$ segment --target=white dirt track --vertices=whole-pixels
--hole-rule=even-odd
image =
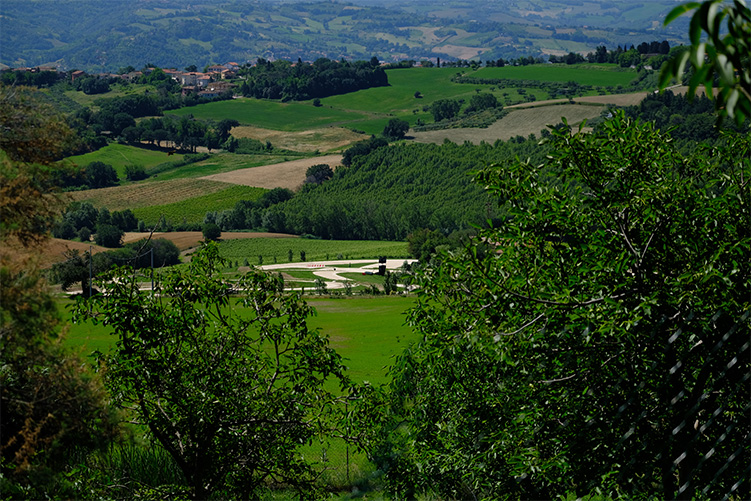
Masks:
[[[330,289],[340,289],[345,287],[344,282],[352,282],[352,279],[339,275],[339,273],[354,273],[377,272],[380,264],[376,259],[362,259],[360,260],[344,260],[322,261],[276,264],[259,266],[258,268],[265,271],[299,269],[312,271],[314,275],[327,280],[326,286]],[[401,268],[404,262],[411,264],[418,260],[413,259],[387,259],[385,264],[387,270],[393,271]],[[296,281],[302,282],[305,280],[297,280]]]

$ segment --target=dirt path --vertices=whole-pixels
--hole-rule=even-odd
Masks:
[[[259,268],[265,271],[301,269],[312,271],[314,275],[326,280],[326,285],[327,289],[340,289],[345,287],[343,282],[358,282],[355,280],[339,275],[339,273],[355,273],[376,272],[381,264],[375,259],[362,259],[360,260],[341,260],[321,261],[298,263],[289,263],[260,266]],[[411,264],[418,260],[413,259],[388,259],[385,264],[387,270],[396,270],[400,269],[405,261]],[[284,280],[298,282],[308,282],[313,283],[316,281],[310,280],[303,280],[287,275]],[[357,266],[352,267],[353,264]]]
[[[305,181],[305,173],[309,167],[318,164],[327,164],[333,168],[341,165],[342,155],[331,155],[319,156],[257,167],[242,169],[203,177],[199,179],[211,180],[242,185],[271,189],[279,187],[295,190]]]

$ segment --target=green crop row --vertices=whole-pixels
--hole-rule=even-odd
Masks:
[[[342,259],[376,259],[380,256],[386,256],[390,258],[409,258],[406,242],[366,241],[350,240],[350,241],[297,238],[255,238],[247,239],[229,240],[222,242],[220,249],[223,257],[243,264],[246,259],[250,265],[282,263],[290,262],[289,254],[292,250],[292,262],[301,262],[301,251],[305,253],[305,261],[312,261]],[[259,263],[259,256],[262,256],[263,263]]]

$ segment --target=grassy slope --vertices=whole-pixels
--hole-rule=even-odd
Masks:
[[[453,68],[420,68],[388,70],[390,86],[370,89],[324,99],[322,107],[315,107],[310,103],[284,103],[251,99],[241,99],[212,103],[173,111],[177,114],[192,114],[196,117],[216,120],[234,118],[241,122],[265,128],[286,131],[307,131],[326,126],[342,125],[371,134],[379,134],[390,117],[398,116],[414,124],[419,118],[428,123],[433,121],[429,113],[422,110],[435,100],[447,98],[468,100],[477,91],[492,92],[506,105],[523,100],[514,88],[500,89],[491,85],[470,85],[451,82],[451,78],[460,72],[487,78],[533,79],[547,81],[575,81],[600,85],[624,85],[633,78],[635,72],[610,65],[534,65],[525,67],[483,68],[476,71]],[[256,197],[251,193],[228,192],[221,196],[215,194],[223,189],[195,180],[194,190],[185,190],[185,185],[161,185],[161,181],[191,178],[282,161],[284,157],[273,155],[235,155],[222,153],[212,155],[210,159],[159,173],[145,182],[114,189],[76,193],[74,198],[90,200],[98,206],[116,210],[141,207],[139,215],[151,221],[164,212],[173,222],[202,220],[206,210],[230,209],[237,200]],[[122,179],[126,164],[138,164],[149,168],[174,159],[180,160],[181,156],[166,157],[163,152],[116,144],[112,144],[95,152],[67,159],[82,166],[94,161],[101,161],[114,166]],[[534,94],[538,101],[548,97],[544,90],[528,89],[527,94]],[[160,192],[146,187],[157,182]],[[550,119],[546,120],[533,130],[541,130]],[[415,91],[421,92],[422,98],[414,98]],[[160,204],[150,209],[142,209],[155,203]]]
[[[347,94],[329,97],[322,100],[323,107],[312,107],[311,102],[287,103],[249,99],[241,99],[212,103],[176,110],[175,114],[192,114],[197,118],[206,118],[214,120],[233,118],[244,124],[275,130],[298,131],[330,126],[344,126],[371,134],[379,134],[389,119],[395,116],[407,120],[413,126],[419,118],[426,122],[432,122],[432,116],[424,109],[437,99],[462,99],[466,101],[479,90],[494,93],[502,103],[509,105],[523,100],[514,87],[501,89],[491,85],[463,84],[452,82],[451,78],[459,73],[485,78],[525,79],[552,82],[576,81],[582,84],[601,86],[627,85],[636,75],[633,70],[624,70],[614,65],[533,65],[522,67],[484,68],[474,71],[464,68],[417,68],[388,70],[389,86],[367,89]],[[535,96],[537,100],[548,99],[548,93],[541,89],[528,89],[526,94]],[[420,92],[422,98],[415,98],[415,92]]]
[[[122,180],[125,176],[125,166],[130,164],[143,166],[147,169],[168,161],[182,160],[183,155],[178,154],[168,157],[166,153],[162,151],[153,150],[115,143],[111,143],[105,147],[95,151],[81,155],[69,157],[65,160],[83,167],[95,161],[100,161],[106,164],[113,166]]]
[[[297,131],[355,121],[367,118],[364,114],[331,108],[327,106],[315,107],[311,104],[298,102],[286,103],[260,100],[249,98],[241,98],[232,100],[209,103],[170,111],[169,114],[180,115],[192,114],[196,119],[208,119],[218,121],[228,118],[236,119],[239,123],[277,130]]]

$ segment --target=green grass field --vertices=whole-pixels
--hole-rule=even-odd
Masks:
[[[220,191],[163,205],[154,205],[134,209],[133,212],[138,219],[143,221],[148,225],[156,224],[162,216],[174,224],[178,224],[182,222],[191,223],[202,223],[207,212],[214,211],[221,211],[233,208],[236,203],[241,200],[256,200],[266,191],[265,189],[238,185],[234,185]]]
[[[385,297],[330,299],[307,299],[308,303],[316,309],[317,315],[308,321],[311,326],[320,328],[323,333],[329,336],[332,347],[344,357],[351,377],[358,382],[369,381],[375,385],[387,381],[386,369],[392,362],[394,357],[403,351],[411,343],[417,340],[418,336],[405,323],[406,317],[404,312],[413,305],[413,299],[395,296]]]
[[[155,87],[148,85],[135,85],[122,84],[111,86],[111,90],[105,93],[88,95],[83,92],[75,91],[66,91],[64,95],[83,106],[90,107],[97,109],[93,102],[99,99],[109,99],[134,94],[142,94],[156,91]]]
[[[563,82],[574,81],[581,84],[597,86],[627,86],[636,76],[635,70],[621,68],[615,65],[563,65],[559,64],[551,65],[512,66],[508,66],[497,68],[482,68],[467,74],[479,78],[533,80],[547,82]]]
[[[419,109],[438,99],[451,98],[469,98],[475,91],[475,87],[451,82],[451,77],[455,75],[459,70],[455,68],[412,68],[404,69],[387,70],[390,86],[367,89],[343,95],[326,98],[323,102],[336,108],[358,110],[375,113],[389,113],[397,115],[412,114],[412,110]],[[423,98],[415,98],[414,94],[419,91]]]
[[[371,134],[380,134],[389,119],[395,116],[406,120],[414,126],[419,118],[426,123],[432,122],[432,117],[426,108],[434,101],[440,99],[455,99],[468,101],[477,91],[492,92],[505,106],[526,101],[515,88],[502,88],[489,84],[464,84],[452,82],[452,77],[462,74],[479,78],[533,80],[545,82],[563,82],[574,81],[584,84],[606,87],[627,86],[636,75],[634,70],[620,68],[615,65],[532,65],[521,67],[483,68],[476,70],[461,68],[416,68],[387,70],[390,85],[324,98],[321,107],[313,107],[311,101],[287,103],[249,99],[240,99],[203,104],[170,112],[177,115],[191,114],[198,119],[219,120],[230,117],[244,124],[280,131],[300,131],[327,126],[341,126]],[[537,101],[550,97],[544,89],[526,89],[527,95],[534,95]],[[422,97],[414,97],[417,91]]]
[[[194,178],[247,168],[283,162],[295,157],[271,154],[248,154],[214,153],[207,160],[185,165],[161,172],[149,178],[146,182],[153,181],[162,181],[186,178]]]
[[[274,130],[297,131],[351,122],[368,118],[365,114],[328,107],[326,102],[329,98],[324,99],[324,105],[316,108],[309,103],[266,101],[249,98],[242,98],[226,101],[219,101],[170,111],[169,114],[180,115],[192,114],[195,118],[219,121],[226,118],[232,118],[241,123]]]
[[[300,251],[305,251],[307,262],[322,260],[342,259],[376,259],[380,256],[387,256],[393,258],[408,258],[407,242],[325,240],[298,238],[255,238],[251,239],[229,240],[221,242],[220,253],[223,257],[232,261],[238,261],[241,265],[246,258],[251,265],[258,265],[258,255],[263,256],[263,265],[274,264],[274,257],[277,263],[284,263],[289,262],[288,255],[291,249],[293,258],[292,262],[300,262]]]
[[[419,337],[405,323],[405,311],[414,304],[411,297],[390,296],[386,297],[355,297],[339,299],[305,299],[318,313],[307,320],[310,328],[318,328],[329,337],[331,346],[344,357],[351,377],[357,382],[369,381],[375,385],[387,381],[386,367],[392,363],[393,358]],[[98,350],[105,353],[115,344],[116,338],[108,328],[88,322],[77,324],[69,324],[71,316],[68,306],[74,304],[70,298],[60,298],[58,302],[65,321],[69,323],[65,344],[86,355]]]
[[[125,166],[130,164],[143,166],[147,169],[168,161],[182,160],[183,155],[179,154],[168,157],[165,152],[153,150],[115,143],[112,143],[100,149],[83,155],[74,156],[66,158],[66,161],[71,162],[83,167],[95,161],[100,161],[113,167],[117,172],[119,177],[124,180],[125,174]]]

